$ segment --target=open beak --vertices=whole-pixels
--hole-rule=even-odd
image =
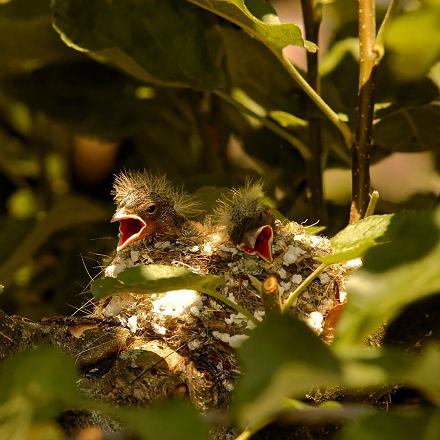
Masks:
[[[119,240],[117,248],[117,252],[118,251],[122,250],[133,243],[143,238],[147,235],[147,225],[144,220],[140,217],[138,215],[126,212],[124,208],[120,208],[112,217],[111,222],[119,221]]]
[[[264,225],[259,228],[247,231],[243,236],[243,240],[239,247],[242,250],[248,254],[253,255],[257,255],[261,257],[264,261],[269,262],[273,261],[272,253],[273,231],[272,227],[269,225]]]

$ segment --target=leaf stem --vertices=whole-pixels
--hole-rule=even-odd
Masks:
[[[328,263],[322,263],[291,293],[287,299],[282,305],[282,313],[285,313],[292,306],[298,295],[310,285],[312,281],[316,278],[328,267]]]
[[[353,223],[364,217],[369,202],[370,182],[370,156],[372,140],[373,119],[374,111],[374,77],[376,65],[377,53],[375,47],[376,30],[375,9],[375,0],[359,0],[359,46],[360,50],[359,71],[358,102],[358,117],[354,143],[352,151],[352,201],[350,213],[350,223]]]
[[[310,101],[307,101],[307,105],[306,109],[308,117],[309,148],[312,155],[312,160],[306,161],[308,190],[307,193],[311,208],[311,218],[312,222],[320,220],[327,225],[327,216],[323,188],[323,172],[321,136],[321,121]],[[315,5],[313,0],[301,0],[302,12],[306,39],[318,45],[319,35],[319,30],[322,16],[320,5]],[[307,81],[312,88],[320,95],[320,77],[318,71],[318,52],[307,52]]]
[[[228,94],[222,91],[219,90],[212,92],[216,95],[222,99],[235,107],[239,110],[258,120],[264,126],[290,143],[300,153],[304,160],[308,160],[312,159],[311,153],[307,147],[300,139],[293,135],[289,132],[270,119],[266,117],[257,114],[250,109],[234,99]]]
[[[348,148],[351,148],[352,142],[352,134],[348,125],[340,119],[339,115],[334,111],[308,83],[289,60],[282,53],[271,48],[272,51],[291,76],[308,96],[336,127],[341,133],[345,143]]]

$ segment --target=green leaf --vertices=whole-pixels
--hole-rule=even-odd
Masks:
[[[440,438],[440,411],[431,409],[420,410],[420,408],[412,411],[408,410],[372,414],[368,415],[346,425],[340,434],[337,438],[341,440],[375,440],[379,439],[384,440],[411,440],[415,439],[426,440],[434,440]]]
[[[390,51],[391,59],[390,58],[391,66],[397,78],[406,81],[414,79],[424,75],[433,64],[439,60],[440,52],[440,7],[431,6],[426,6],[422,5],[418,10],[408,12],[391,21],[385,34],[385,41],[386,49]]]
[[[286,128],[292,128],[305,127],[309,124],[303,119],[286,112],[282,111],[271,111],[269,114],[271,118],[275,120],[282,126]]]
[[[278,17],[273,9],[268,7],[267,3],[263,0],[249,0],[246,2],[243,0],[187,0],[213,13],[222,17],[239,26],[251,35],[261,41],[266,45],[276,51],[281,52],[283,48],[289,45],[294,45],[305,47],[311,51],[316,51],[316,45],[303,40],[300,28],[292,23],[287,23],[281,24]]]
[[[157,407],[145,409],[135,409],[119,408],[116,415],[123,420],[130,431],[134,433],[142,440],[207,440],[210,438],[207,424],[200,414],[186,401],[181,401],[173,400],[164,403]]]
[[[19,395],[32,405],[34,409],[45,409],[51,414],[56,414],[58,410],[79,402],[79,396],[76,384],[77,377],[73,359],[69,357],[59,349],[44,346],[39,348],[20,353],[9,359],[2,364],[0,372],[0,401],[4,402]]]
[[[338,325],[338,343],[348,345],[361,342],[364,338],[397,315],[401,309],[412,302],[440,291],[440,208],[432,212],[403,213],[388,217],[387,224],[387,233],[382,237],[383,245],[370,249],[365,257],[363,267],[352,275],[347,285],[349,301]]]
[[[320,261],[329,264],[342,262],[362,256],[368,249],[379,244],[378,240],[383,237],[387,230],[393,217],[390,213],[386,215],[377,215],[368,217],[353,224],[349,225],[337,234],[331,239],[331,243],[333,251],[331,255],[315,258]]]
[[[86,198],[71,196],[65,196],[50,210],[46,213],[34,224],[22,221],[17,224],[23,232],[24,237],[14,248],[0,267],[0,279],[5,285],[12,278],[18,268],[22,265],[54,234],[59,231],[76,227],[82,224],[100,221],[106,221],[109,217],[109,213],[96,202]],[[10,230],[16,230],[13,223]],[[27,231],[21,228],[28,226]],[[7,237],[7,230],[4,232]]]
[[[91,290],[95,298],[102,298],[113,294],[128,293],[151,294],[164,292],[172,290],[188,289],[192,289],[208,294],[216,290],[216,288],[224,282],[223,277],[212,275],[203,275],[195,273],[186,268],[163,265],[150,264],[152,265],[140,265],[126,269],[115,278],[110,277],[106,277],[93,281],[91,285]]]
[[[423,151],[439,151],[440,125],[436,122],[440,120],[440,102],[433,102],[429,104],[416,106],[407,106],[395,109],[388,108],[378,112],[378,118],[375,122],[374,129],[374,135],[375,143],[388,150],[404,152]]]
[[[222,82],[221,72],[211,61],[211,50],[213,46],[209,41],[203,13],[183,0],[161,0],[160,5],[154,0],[115,0],[111,2],[103,2],[99,0],[52,0],[52,8],[54,16],[54,25],[64,42],[75,49],[85,52],[101,62],[110,63],[139,79],[163,85],[181,87],[189,87],[199,90],[208,90],[219,87]]]
[[[337,383],[340,379],[340,369],[339,362],[326,345],[303,323],[288,315],[269,315],[254,331],[249,340],[245,342],[239,350],[244,372],[238,383],[235,399],[235,404],[238,409],[239,418],[243,425],[269,417],[284,407],[284,397],[301,395],[315,386]]]
[[[314,235],[318,234],[323,231],[328,227],[325,226],[312,225],[308,226],[304,226],[304,228],[305,232],[309,235]]]

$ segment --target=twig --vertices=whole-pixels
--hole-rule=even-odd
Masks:
[[[358,118],[354,144],[352,152],[352,201],[350,213],[350,223],[354,223],[364,216],[369,202],[370,180],[369,168],[370,164],[370,155],[372,140],[372,134],[374,107],[374,75],[375,71],[377,54],[375,48],[376,27],[375,14],[375,0],[359,0],[359,39],[360,49],[359,72],[358,105]]]
[[[364,218],[365,218],[374,214],[377,204],[378,201],[380,196],[379,197],[379,193],[376,189],[375,191],[373,191],[370,197],[370,199]]]
[[[310,101],[307,101],[307,111],[309,123],[308,127],[309,137],[309,146],[312,156],[312,160],[306,161],[308,187],[309,191],[308,197],[311,205],[311,216],[313,221],[320,220],[327,225],[327,216],[324,198],[322,174],[322,160],[321,127],[320,118],[316,116],[316,110],[310,105]],[[319,31],[322,16],[320,6],[314,4],[314,0],[301,0],[303,19],[306,39],[318,45]],[[320,95],[320,79],[318,71],[318,52],[307,52],[307,80],[310,86]]]
[[[213,92],[222,99],[235,107],[239,110],[258,120],[264,126],[284,139],[297,149],[298,151],[305,160],[311,159],[312,157],[310,152],[306,145],[299,139],[270,119],[266,117],[257,114],[239,102],[234,99],[229,95],[222,91],[216,90],[218,91]]]
[[[289,296],[282,306],[282,313],[285,313],[293,304],[296,299],[300,293],[308,287],[314,279],[318,277],[329,265],[325,263],[323,263],[317,268],[297,287]]]

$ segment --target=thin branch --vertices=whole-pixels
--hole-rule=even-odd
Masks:
[[[311,101],[307,101],[307,111],[309,123],[308,129],[309,137],[309,147],[313,156],[312,160],[306,161],[308,189],[308,196],[311,207],[311,217],[312,221],[320,220],[327,225],[327,219],[323,188],[322,152],[321,137],[321,123],[320,118],[316,116],[316,111],[311,105]],[[312,0],[301,0],[302,12],[306,39],[318,45],[319,35],[319,31],[321,20],[321,10],[319,6],[315,8],[315,2]],[[320,95],[320,79],[318,71],[318,52],[307,52],[307,81],[312,88]]]
[[[352,152],[352,201],[350,215],[350,224],[364,217],[369,202],[370,182],[370,172],[369,174],[374,108],[374,75],[375,71],[377,54],[375,48],[376,29],[375,10],[375,0],[359,0],[359,39],[360,49],[359,72],[358,105],[358,118],[354,144]]]
[[[270,119],[266,117],[257,114],[239,102],[234,99],[229,95],[222,91],[216,91],[212,92],[225,101],[232,105],[242,112],[247,114],[252,117],[258,120],[264,126],[284,139],[297,149],[298,151],[305,160],[311,159],[312,157],[310,152],[306,145],[299,139]]]

